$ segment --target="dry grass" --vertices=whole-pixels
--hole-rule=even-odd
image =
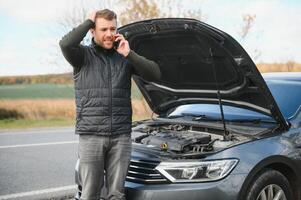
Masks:
[[[41,99],[36,100],[34,99],[23,99],[21,100],[0,100],[0,119],[7,119],[11,118],[16,119],[42,120],[47,119],[55,119],[59,118],[64,119],[75,119],[75,101],[66,99],[47,99],[49,100]],[[142,119],[150,116],[151,112],[147,105],[141,100],[132,100],[133,110],[133,119]]]
[[[285,63],[261,63],[257,64],[257,66],[258,70],[262,73],[267,72],[300,72],[301,70],[301,64],[291,61],[289,61]]]
[[[7,113],[12,112],[17,113],[17,117],[11,117],[14,118],[36,120],[56,118],[75,118],[75,109],[74,100],[62,99],[54,99],[56,100],[48,99],[27,99],[13,100],[0,100],[0,108],[3,112],[1,118],[10,118],[5,116],[5,110]]]

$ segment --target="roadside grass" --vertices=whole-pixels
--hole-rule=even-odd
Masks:
[[[301,63],[296,63],[292,61],[289,61],[285,63],[260,63],[256,64],[256,65],[258,69],[261,73],[270,72],[301,72]]]
[[[10,118],[16,119],[37,120],[54,119],[58,118],[69,119],[75,119],[75,103],[74,99],[2,99],[0,102],[0,119],[12,119]]]
[[[75,103],[73,99],[16,99],[14,100],[8,99],[4,100],[0,100],[0,129],[20,129],[24,128],[45,127],[74,126],[75,120]],[[144,100],[133,99],[132,102],[133,115],[132,119],[135,121],[145,119],[151,117],[151,111],[146,104]]]

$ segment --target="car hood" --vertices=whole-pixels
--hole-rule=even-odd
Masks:
[[[203,103],[218,104],[218,89],[220,92],[220,96],[222,104],[235,106],[245,108],[263,113],[272,117],[280,124],[282,128],[287,129],[288,126],[264,80],[252,60],[239,43],[226,33],[207,24],[193,19],[168,18],[166,19],[156,19],[137,22],[119,28],[119,32],[123,34],[129,42],[132,50],[145,57],[158,63],[161,71],[161,79],[155,82],[151,82],[144,79],[138,75],[134,75],[133,78],[146,100],[152,110],[159,115],[164,115],[169,110],[179,105],[193,103]]]

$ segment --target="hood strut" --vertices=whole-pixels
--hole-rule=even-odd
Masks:
[[[210,47],[209,51],[211,58],[211,59],[213,70],[215,82],[216,84],[217,96],[219,103],[220,110],[221,114],[222,121],[223,123],[224,133],[223,137],[224,141],[229,141],[231,137],[229,134],[229,133],[226,128],[226,125],[224,115],[223,108],[220,95],[220,92],[217,79],[215,64],[214,60],[214,56],[211,48]]]

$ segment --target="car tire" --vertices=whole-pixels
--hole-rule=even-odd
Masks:
[[[258,200],[269,199],[290,200],[294,200],[292,189],[291,190],[290,184],[285,176],[276,170],[268,169],[269,170],[262,171],[259,175],[255,177],[254,181],[251,184],[246,194],[246,200]],[[276,198],[275,199],[276,195],[279,195],[283,197],[281,198]]]

